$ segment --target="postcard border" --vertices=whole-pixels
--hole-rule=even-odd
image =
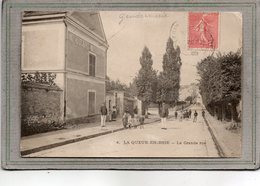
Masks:
[[[2,130],[2,164],[3,168],[12,169],[52,169],[56,168],[63,169],[139,169],[217,169],[225,169],[225,165],[229,169],[254,169],[259,168],[259,151],[257,137],[257,133],[259,136],[259,130],[256,125],[257,121],[256,113],[257,107],[256,93],[257,93],[256,81],[260,79],[256,77],[257,67],[256,61],[260,59],[259,58],[256,53],[257,44],[259,44],[259,40],[256,35],[257,25],[257,6],[256,2],[247,3],[243,2],[233,2],[209,3],[202,2],[194,3],[181,3],[177,2],[167,3],[96,3],[39,3],[20,3],[9,1],[5,1],[3,5],[3,19],[4,28],[2,31]],[[252,25],[253,29],[252,38],[253,40],[252,45],[252,55],[253,60],[252,65],[252,82],[253,90],[252,94],[253,110],[253,131],[254,135],[252,135],[253,146],[252,151],[252,161],[228,161],[224,158],[223,161],[216,161],[209,159],[201,158],[205,161],[200,161],[200,159],[190,160],[195,158],[186,159],[185,161],[180,160],[176,160],[176,158],[159,158],[159,161],[149,158],[145,159],[139,158],[134,158],[130,161],[123,158],[116,158],[120,161],[111,161],[111,158],[106,158],[92,161],[88,158],[85,159],[79,158],[75,161],[64,161],[64,158],[60,158],[55,161],[47,161],[48,158],[41,158],[45,160],[35,161],[36,160],[14,161],[10,159],[11,148],[10,144],[11,132],[10,120],[11,116],[10,93],[10,74],[10,51],[10,25],[11,9],[30,8],[51,8],[55,9],[60,8],[82,8],[83,5],[89,8],[102,8],[147,7],[152,7],[156,6],[161,7],[203,7],[247,7],[252,8]],[[82,166],[74,167],[74,165],[81,165],[84,163],[86,164]],[[171,164],[165,167],[165,163]],[[70,168],[70,162],[72,166]]]

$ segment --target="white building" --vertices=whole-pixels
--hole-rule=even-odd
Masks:
[[[61,109],[66,120],[81,118],[87,118],[99,115],[99,107],[105,100],[105,81],[107,65],[107,52],[108,46],[99,13],[95,12],[25,12],[23,17],[22,28],[22,64],[21,62],[22,73],[51,72],[56,74],[55,82],[63,91],[63,97],[61,105]]]

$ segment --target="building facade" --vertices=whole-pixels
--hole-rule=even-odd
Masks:
[[[56,76],[55,83],[62,91],[62,102],[60,107],[62,116],[64,120],[69,121],[80,118],[85,119],[92,117],[96,118],[99,114],[99,109],[101,105],[105,100],[105,81],[107,65],[107,54],[108,44],[105,36],[101,19],[99,13],[91,12],[26,12],[23,17],[22,34],[22,60],[21,65],[22,73],[33,74],[37,72],[41,73],[54,73]]]
[[[124,113],[126,111],[132,114],[134,113],[134,109],[136,108],[137,110],[137,114],[140,115],[141,115],[141,110],[142,104],[140,100],[139,100],[135,97],[131,96],[124,91],[120,91],[114,90],[106,93],[106,107],[110,110],[114,107],[112,106],[116,106],[118,116],[121,117]]]

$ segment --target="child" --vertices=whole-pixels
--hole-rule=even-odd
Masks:
[[[144,116],[141,116],[139,117],[140,129],[142,129],[140,128],[144,129],[144,120],[145,120]]]
[[[123,124],[124,128],[128,128],[129,127],[128,122],[129,114],[126,112],[124,112],[122,119]]]

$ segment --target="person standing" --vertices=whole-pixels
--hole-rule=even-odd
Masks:
[[[117,113],[117,111],[116,106],[113,106],[112,111],[112,121],[116,121]]]
[[[178,112],[176,111],[175,111],[175,118],[176,120],[178,116]]]
[[[202,113],[203,119],[205,116],[205,111],[203,109]]]
[[[112,122],[113,120],[113,114],[111,109],[109,109],[108,114],[108,118],[109,122]]]
[[[192,112],[190,108],[189,113],[189,118],[191,118]]]
[[[106,120],[107,110],[105,103],[103,103],[100,109],[101,117],[101,127],[105,127],[106,123],[105,124]]]
[[[196,122],[197,120],[197,118],[198,114],[196,110],[195,109],[193,122]]]
[[[134,116],[135,118],[138,114],[138,110],[137,106],[135,106],[134,111]]]
[[[129,127],[128,122],[129,114],[126,112],[124,112],[122,119],[124,129],[125,128]]]
[[[168,109],[165,103],[163,103],[162,106],[160,114],[161,119],[162,129],[167,129],[166,124],[166,119],[168,115]]]

